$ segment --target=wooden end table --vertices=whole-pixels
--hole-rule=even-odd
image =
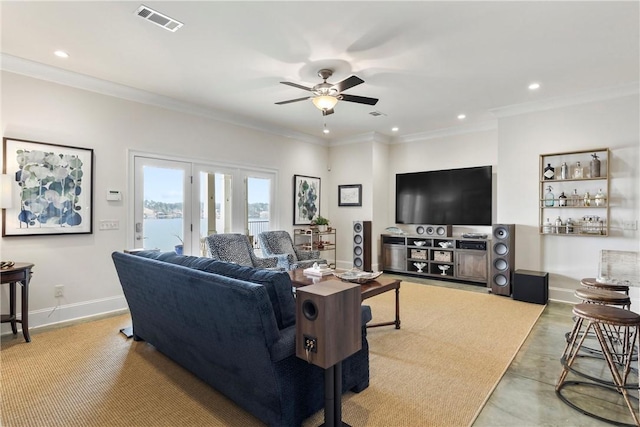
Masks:
[[[10,322],[13,334],[17,336],[17,323],[21,323],[23,335],[26,342],[31,341],[28,329],[28,292],[30,278],[32,273],[31,268],[35,265],[30,263],[15,263],[12,267],[0,270],[0,274],[1,284],[9,283],[10,289],[10,313],[7,315],[4,314],[0,316],[0,323],[6,323]],[[16,284],[20,284],[22,288],[21,291],[21,319],[18,319],[16,313]]]
[[[367,328],[379,327],[382,326],[395,325],[395,329],[400,329],[401,324],[399,310],[400,312],[400,303],[399,296],[401,280],[396,279],[384,278],[379,278],[361,285],[361,301],[395,289],[395,320],[367,325]],[[305,275],[302,268],[288,272],[294,288],[320,283],[324,281],[338,279],[334,275],[318,276]]]

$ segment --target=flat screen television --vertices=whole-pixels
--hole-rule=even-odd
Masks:
[[[492,224],[492,166],[481,166],[466,168],[396,174],[396,224],[422,224],[479,226]]]

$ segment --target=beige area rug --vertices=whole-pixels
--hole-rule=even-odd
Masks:
[[[146,344],[126,340],[117,330],[130,324],[129,315],[124,315],[40,333],[32,332],[32,343],[27,344],[20,338],[3,340],[1,354],[1,420],[4,427],[72,426],[260,426],[260,422],[211,388]],[[360,394],[348,393],[343,397],[343,420],[353,426],[466,426],[471,424],[498,382],[543,310],[544,306],[515,301],[504,297],[403,282],[401,290],[401,309],[402,329],[383,327],[369,330],[371,369],[371,386]],[[394,314],[394,296],[392,292],[366,300],[374,312],[374,321],[391,320]],[[305,427],[319,425],[324,421],[321,411],[303,423]]]

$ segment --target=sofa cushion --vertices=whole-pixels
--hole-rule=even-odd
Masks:
[[[208,265],[205,270],[214,273],[237,279],[259,284],[266,287],[274,309],[279,330],[295,324],[295,301],[293,296],[291,279],[287,272],[252,268],[231,263],[217,262],[218,263]]]
[[[141,251],[137,255],[191,268],[262,285],[267,289],[279,330],[295,324],[295,302],[292,292],[292,284],[288,273],[280,271],[274,271],[247,267],[203,257],[178,255],[173,252]]]

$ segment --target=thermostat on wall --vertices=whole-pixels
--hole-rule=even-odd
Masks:
[[[118,190],[107,190],[107,200],[110,201],[118,201],[122,200],[122,195],[120,191]]]

